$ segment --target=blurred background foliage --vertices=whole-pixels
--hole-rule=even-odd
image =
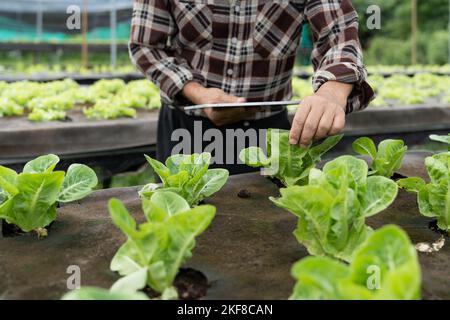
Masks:
[[[365,64],[370,65],[411,65],[411,0],[351,0],[359,14],[360,20],[360,36],[365,55]],[[417,0],[418,31],[417,38],[417,63],[424,65],[441,65],[449,63],[449,0]],[[81,44],[82,38],[80,31],[66,32],[60,27],[65,25],[66,14],[45,13],[43,33],[49,37],[36,38],[35,15],[31,13],[25,14],[11,14],[5,15],[0,12],[0,42],[57,42]],[[35,69],[44,69],[58,65],[79,65],[80,57],[80,51],[55,49],[50,51],[29,53],[23,50],[15,50],[3,49],[0,53],[0,74],[2,69],[15,69],[18,73],[31,65],[35,65]],[[104,50],[100,53],[89,51],[89,67],[109,63],[109,43],[111,34],[109,23],[109,12],[90,12],[87,38],[90,44],[99,43],[105,46]],[[132,11],[131,6],[118,11],[117,40],[122,46],[118,53],[117,65],[132,68],[127,51],[125,47],[130,33],[130,22]],[[310,66],[311,43],[309,27],[305,24],[301,42],[303,48],[299,50],[297,65]],[[367,12],[367,8],[372,5],[380,6],[381,13],[381,30],[368,30],[367,21],[370,16]]]
[[[367,64],[383,64],[387,65],[398,64],[409,65],[411,58],[411,43],[410,39],[411,33],[411,1],[407,0],[352,0],[354,6],[358,12],[360,17],[360,35],[362,44],[365,50],[365,60]],[[418,63],[423,64],[443,64],[448,63],[449,37],[448,31],[449,15],[449,0],[417,0],[418,22]],[[381,9],[381,30],[369,30],[366,23],[369,16],[366,12],[369,5],[378,5]]]

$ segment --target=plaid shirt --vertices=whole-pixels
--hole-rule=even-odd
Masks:
[[[358,17],[349,0],[156,0],[135,0],[133,13],[130,49],[132,61],[148,78],[160,87],[163,103],[170,105],[186,104],[179,92],[188,81],[195,81],[206,87],[219,88],[232,95],[244,97],[249,101],[264,101],[289,100],[292,96],[291,81],[296,54],[301,35],[301,26],[306,21],[310,24],[313,35],[314,46],[312,54],[312,63],[314,68],[313,87],[315,91],[328,80],[354,84],[354,88],[348,100],[347,113],[365,108],[374,95],[366,80],[367,75],[362,60],[362,52],[358,37]],[[263,118],[280,111],[261,108],[254,118]]]

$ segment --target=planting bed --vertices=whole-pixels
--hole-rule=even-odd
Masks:
[[[274,206],[267,198],[278,194],[278,189],[274,183],[256,173],[230,177],[228,182],[221,191],[205,201],[217,206],[217,215],[209,229],[199,237],[193,256],[186,266],[202,272],[206,275],[210,284],[205,299],[285,299],[290,295],[294,282],[290,275],[290,269],[293,263],[308,254],[303,246],[299,245],[292,234],[297,220],[294,216]],[[103,190],[96,192],[81,202],[61,207],[57,219],[49,230],[49,238],[39,241],[34,234],[4,238],[0,238],[0,298],[23,299],[58,299],[66,292],[67,266],[78,265],[81,269],[81,282],[83,286],[90,285],[109,288],[118,276],[109,270],[109,262],[125,238],[112,223],[107,210],[107,201],[112,197],[118,197],[139,221],[143,220],[136,188]],[[368,219],[368,224],[376,229],[387,223],[399,224],[409,235],[413,243],[435,241],[441,236],[428,228],[429,219],[419,215],[414,195],[399,190],[399,196],[389,208],[380,214]],[[447,236],[447,242],[440,252],[429,254],[419,253],[423,279],[423,297],[427,299],[450,299],[450,244]],[[399,173],[406,176],[427,176],[423,166],[424,159],[429,153],[408,153],[403,168]]]
[[[69,121],[60,121],[32,123],[21,117],[0,118],[0,163],[12,159],[22,159],[32,158],[42,154],[53,153],[60,155],[80,154],[103,151],[110,151],[149,145],[156,142],[156,128],[158,113],[154,111],[139,110],[137,119],[123,118],[111,120],[88,120],[82,113],[80,109],[75,109],[68,112]]]
[[[111,120],[87,120],[79,108],[68,112],[70,120],[65,122],[46,122],[32,123],[24,118],[17,117],[9,118],[0,118],[0,165],[6,165],[19,171],[26,162],[40,155],[51,153],[60,155],[62,160],[61,167],[66,168],[74,160],[84,163],[93,167],[98,166],[103,168],[104,173],[102,179],[107,178],[115,174],[135,169],[144,162],[143,153],[153,154],[156,137],[157,119],[158,115],[157,111],[138,110],[138,119],[126,118]]]
[[[156,143],[156,135],[158,111],[140,111],[136,119],[127,118],[97,121],[89,120],[79,111],[69,111],[70,121],[64,122],[58,121],[43,123],[31,123],[24,118],[0,118],[0,164],[13,163],[12,160],[28,160],[39,155],[49,153],[55,153],[62,156],[73,154],[84,154],[96,151],[109,151],[153,145]],[[450,106],[420,105],[422,106],[410,106],[370,108],[362,112],[357,112],[348,116],[344,133],[349,136],[416,133],[421,134],[427,138],[431,131],[450,131]],[[294,113],[290,114],[291,121]]]
[[[362,112],[356,112],[349,115],[344,133],[355,136],[364,135],[385,134],[442,130],[450,130],[450,105],[429,104],[427,105],[407,106],[385,107],[372,107]]]
[[[31,75],[21,74],[0,74],[0,81],[12,82],[21,81],[30,81],[47,82],[52,81],[63,80],[68,78],[73,80],[80,84],[86,84],[84,85],[92,84],[99,80],[105,79],[109,80],[114,79],[121,79],[127,82],[134,80],[144,79],[145,78],[142,74],[137,72],[119,73],[95,73],[90,74],[78,73],[70,73],[63,72],[59,73],[49,73],[41,74],[39,73]]]

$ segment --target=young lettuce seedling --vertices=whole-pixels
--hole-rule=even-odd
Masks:
[[[448,151],[450,151],[450,132],[447,136],[443,135],[430,135],[429,137],[431,140],[444,143],[448,145]]]
[[[388,225],[372,233],[365,242],[356,252],[353,260],[349,266],[343,263],[327,257],[307,257],[294,264],[291,273],[297,281],[290,299],[295,300],[386,300],[402,300],[421,299],[421,272],[416,251],[405,232],[395,225]]]
[[[121,202],[115,198],[109,201],[109,209],[113,222],[129,239],[121,246],[111,262],[111,270],[116,272],[125,277],[116,282],[112,289],[132,292],[143,288],[147,285],[156,291],[162,293],[161,299],[176,299],[178,295],[173,283],[182,264],[192,256],[192,251],[195,245],[195,238],[199,235],[209,226],[215,215],[215,207],[208,205],[202,205],[191,209],[188,202],[177,194],[170,191],[161,191],[154,193],[149,199],[143,198],[143,209],[147,222],[138,226]]]
[[[145,186],[139,193],[142,197],[149,197],[158,190],[166,190],[174,192],[180,195],[188,202],[190,206],[194,206],[204,199],[219,191],[227,181],[229,173],[226,169],[209,169],[211,154],[209,153],[187,155],[177,154],[168,158],[164,164],[146,155],[146,159],[160,178],[162,182],[162,189],[158,185],[153,183]]]
[[[380,142],[377,150],[373,141],[373,140],[367,137],[361,137],[354,141],[352,145],[354,151],[359,154],[368,156],[372,159],[372,163],[370,175],[378,175],[391,178],[395,172],[397,170],[401,167],[404,156],[407,150],[407,146],[405,146],[403,140],[399,140],[387,139]]]
[[[143,269],[139,272],[135,272],[132,277],[127,277],[121,278],[115,282],[109,290],[102,288],[89,286],[70,291],[63,296],[61,300],[151,300],[145,293],[140,291],[145,285],[147,275],[145,269]]]
[[[436,218],[438,227],[444,231],[450,232],[450,152],[447,152],[434,155],[425,159],[425,166],[431,181],[428,185],[424,180],[418,177],[411,177],[398,180],[398,186],[410,192],[416,193],[420,213],[425,216],[428,217]]]
[[[269,129],[267,133],[266,141],[267,157],[261,148],[257,147],[250,147],[242,150],[239,157],[242,162],[252,167],[264,167],[263,174],[279,179],[285,186],[300,185],[306,184],[309,172],[315,165],[321,161],[321,156],[331,149],[342,139],[343,135],[338,135],[326,138],[321,144],[314,145],[308,148],[302,148],[296,145],[289,144],[289,130]]]
[[[57,202],[67,203],[81,199],[90,194],[98,182],[97,176],[93,170],[86,166],[81,164],[72,164],[66,173],[62,171],[53,171],[59,160],[58,156],[51,154],[39,157],[27,163],[24,167],[22,173],[18,174],[13,170],[0,166],[0,218],[5,219],[7,223],[13,224],[20,228],[23,232],[29,232],[33,230],[40,230],[46,233],[43,229],[56,219],[57,212],[56,207]]]
[[[332,161],[325,164],[323,171],[316,169],[311,169],[309,176],[309,186],[291,186],[280,190],[281,198],[270,198],[276,205],[289,211],[299,218],[297,228],[294,233],[298,241],[304,245],[310,254],[318,256],[329,256],[351,262],[353,253],[365,240],[372,229],[365,225],[365,218],[372,216],[387,208],[393,201],[397,194],[397,184],[388,178],[377,176],[367,177],[368,168],[365,161],[351,156],[341,156]]]
[[[125,291],[123,292],[115,290],[110,289],[110,290],[105,289],[96,287],[81,287],[81,288],[73,290],[65,294],[62,298],[62,300],[150,300],[147,295],[141,292],[133,292]]]

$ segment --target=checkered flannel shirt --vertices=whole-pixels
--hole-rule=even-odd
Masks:
[[[174,106],[186,104],[180,93],[187,81],[195,81],[206,87],[220,88],[229,94],[245,98],[249,101],[265,101],[288,100],[292,97],[291,80],[303,22],[308,22],[312,29],[314,46],[312,54],[312,63],[315,71],[312,85],[316,92],[328,79],[355,85],[348,100],[347,113],[365,108],[374,95],[366,81],[367,75],[362,60],[362,52],[358,37],[358,16],[349,0],[191,0],[134,0],[130,46],[130,54],[133,62],[148,78],[160,87],[163,103]],[[268,117],[279,111],[261,108],[253,119]]]

